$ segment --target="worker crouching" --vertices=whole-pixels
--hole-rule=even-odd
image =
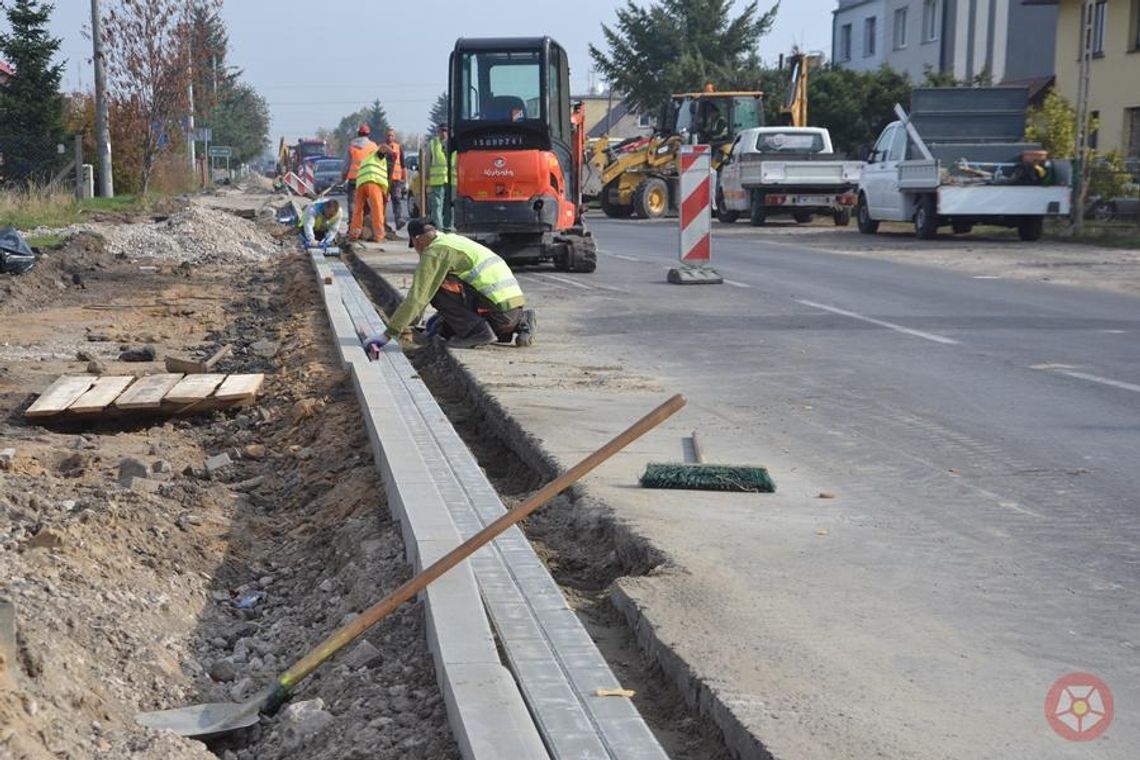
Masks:
[[[495,343],[515,342],[519,346],[529,346],[534,341],[535,317],[533,310],[525,309],[525,296],[506,262],[491,250],[473,240],[457,234],[442,233],[420,218],[408,222],[410,240],[420,257],[408,295],[390,318],[386,332],[367,338],[365,349],[373,358],[391,338],[397,338],[416,320],[430,302],[438,314],[429,321],[427,334],[446,340],[448,347],[473,348]]]
[[[320,235],[320,245],[326,248],[335,244],[335,240],[338,233],[342,219],[341,207],[338,201],[334,199],[322,199],[313,202],[306,208],[297,222],[297,226],[301,231],[303,242],[306,248],[317,246]]]

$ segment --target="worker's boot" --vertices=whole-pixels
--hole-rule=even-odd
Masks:
[[[466,336],[459,336],[451,338],[447,341],[446,345],[453,348],[477,348],[486,345],[496,343],[497,337],[494,331],[488,323],[482,322],[478,329]]]
[[[525,309],[516,330],[516,336],[515,340],[516,346],[523,347],[528,347],[533,344],[536,327],[536,317],[534,309]]]

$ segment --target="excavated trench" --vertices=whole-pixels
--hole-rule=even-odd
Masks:
[[[671,678],[642,650],[626,616],[615,607],[611,597],[614,582],[623,577],[650,575],[666,564],[665,556],[613,517],[612,510],[575,486],[527,519],[522,527],[623,686],[637,692],[634,703],[670,756],[679,760],[728,760],[732,755],[717,724],[690,706]],[[442,348],[431,346],[408,352],[408,357],[509,508],[560,473],[558,463]],[[351,254],[346,259],[369,296],[386,311],[394,307],[401,297],[391,286]]]

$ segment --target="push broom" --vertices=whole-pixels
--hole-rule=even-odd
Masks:
[[[641,486],[646,488],[738,492],[754,492],[775,493],[775,483],[764,466],[742,466],[711,464],[706,463],[698,434],[694,430],[690,439],[695,463],[649,463],[640,479]]]

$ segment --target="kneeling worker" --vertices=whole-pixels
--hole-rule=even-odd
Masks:
[[[306,207],[298,224],[303,230],[303,240],[306,247],[312,247],[318,245],[316,235],[323,235],[320,245],[327,247],[333,245],[338,232],[342,217],[340,204],[337,200],[328,198],[315,201]]]
[[[532,344],[535,325],[534,311],[523,308],[525,299],[520,287],[509,267],[497,254],[479,243],[458,234],[441,233],[423,219],[414,219],[407,224],[410,240],[420,257],[408,294],[389,320],[387,330],[368,339],[364,347],[371,357],[378,355],[379,349],[392,338],[396,338],[416,320],[430,302],[439,313],[429,333],[437,332],[451,347],[472,348],[497,342],[508,343],[514,338],[520,347]]]

